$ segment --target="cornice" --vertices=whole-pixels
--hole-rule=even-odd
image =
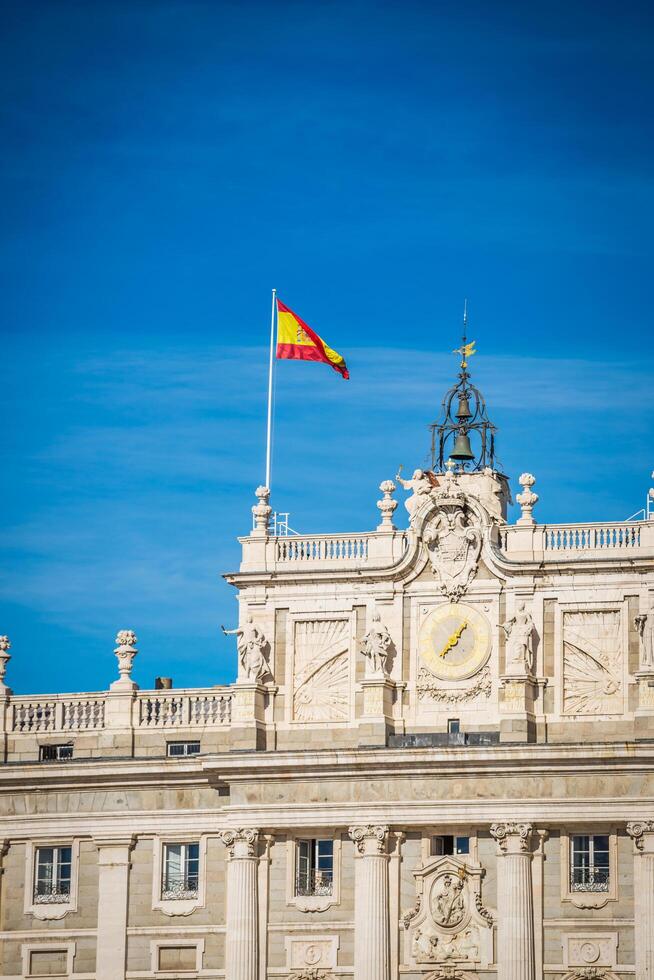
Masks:
[[[654,772],[654,743],[619,742],[615,743],[557,744],[504,744],[489,746],[433,748],[357,749],[222,753],[200,756],[183,763],[166,759],[141,758],[128,760],[97,759],[60,764],[22,763],[0,766],[0,793],[56,791],[102,788],[162,788],[215,787],[254,781],[304,781],[312,779],[354,779],[459,777],[464,778],[591,774],[622,774]]]

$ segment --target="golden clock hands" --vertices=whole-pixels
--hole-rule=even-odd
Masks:
[[[469,624],[465,620],[452,634],[449,638],[443,649],[439,655],[442,659],[454,646],[456,646],[463,632]]]

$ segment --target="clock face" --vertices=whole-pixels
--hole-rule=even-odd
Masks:
[[[472,676],[485,664],[490,654],[491,638],[490,626],[485,616],[474,607],[460,603],[440,605],[423,619],[419,632],[419,653],[422,661],[432,674],[444,680],[460,680]]]

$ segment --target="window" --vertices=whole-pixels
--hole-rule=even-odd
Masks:
[[[199,874],[199,843],[194,843],[164,844],[164,853],[162,883],[162,900],[185,900],[198,898]]]
[[[196,755],[200,753],[200,741],[189,741],[185,742],[167,742],[167,755],[170,757],[180,757]]]
[[[34,904],[51,904],[66,903],[70,902],[71,887],[72,849],[69,845],[62,847],[38,847],[36,853],[34,887]]]
[[[296,878],[296,896],[315,896],[332,895],[333,889],[334,865],[334,846],[332,840],[324,839],[315,839],[311,840],[298,840],[297,845]]]
[[[431,838],[431,856],[459,855],[468,855],[470,852],[470,841],[469,837],[465,836],[440,835]]]
[[[460,719],[448,719],[448,734],[459,734],[460,730]]]
[[[66,744],[44,745],[40,747],[40,761],[55,761],[68,760],[73,758],[73,743]]]
[[[570,882],[570,892],[609,892],[609,866],[610,862],[609,845],[609,835],[573,835],[571,839]]]

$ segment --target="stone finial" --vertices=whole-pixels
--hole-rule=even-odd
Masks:
[[[135,632],[131,630],[120,630],[116,636],[116,641],[117,646],[114,651],[118,660],[119,678],[111,684],[111,690],[119,689],[132,690],[137,688],[136,684],[131,678],[131,673],[134,659],[138,652],[135,645],[138,641]]]
[[[255,526],[252,532],[252,536],[267,536],[269,533],[269,523],[273,508],[269,505],[270,489],[261,485],[255,490],[255,494],[258,499],[258,503],[252,506],[252,511],[255,523]]]
[[[522,473],[519,478],[519,482],[522,488],[522,493],[516,494],[516,500],[521,507],[522,514],[516,523],[522,525],[534,525],[535,521],[532,514],[533,509],[539,499],[538,495],[531,490],[536,481],[535,477],[529,473]]]
[[[396,529],[393,523],[393,518],[394,512],[398,505],[397,501],[391,498],[396,489],[396,485],[391,479],[382,481],[379,487],[384,497],[376,502],[382,516],[382,521],[376,530],[383,531],[392,531]]]
[[[8,636],[2,635],[0,638],[0,695],[5,694],[11,694],[11,690],[6,685],[4,681],[8,662],[12,658],[8,652],[11,646]]]

